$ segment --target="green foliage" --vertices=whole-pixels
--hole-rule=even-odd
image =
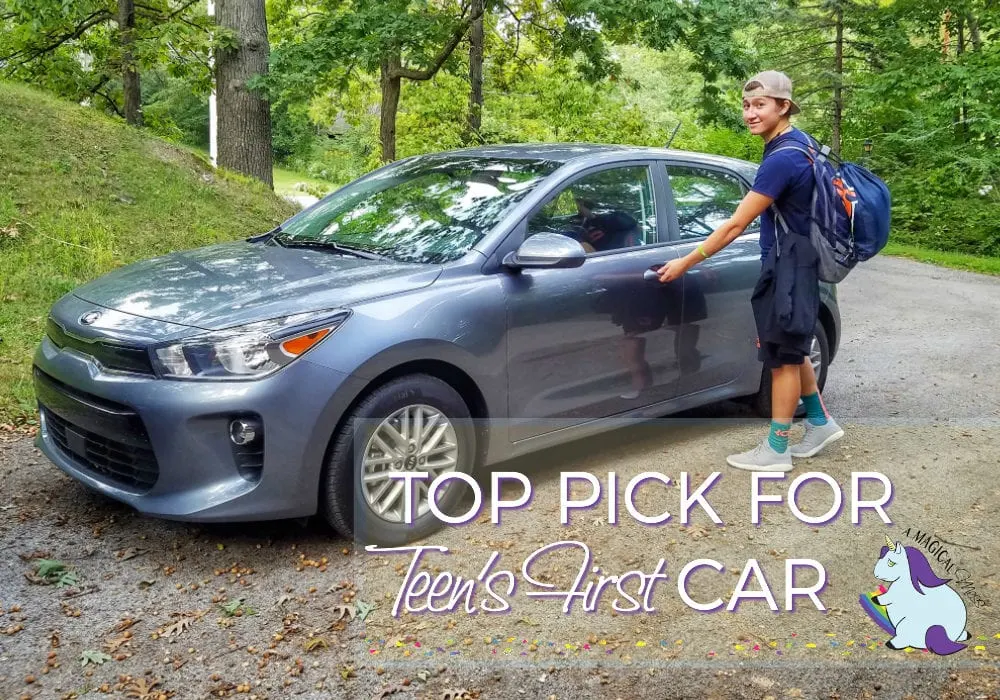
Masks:
[[[98,104],[110,113],[120,112],[121,94],[122,51],[117,22],[117,2],[110,0],[0,0],[0,79],[12,79],[27,82],[77,102]],[[148,0],[136,4],[136,23],[132,56],[141,74],[158,67],[175,77],[187,79],[194,91],[205,91],[208,87],[208,19],[197,4],[172,4],[169,0]]]
[[[209,119],[207,95],[194,90],[191,81],[173,76],[160,69],[145,72],[142,82],[144,125],[155,134],[168,139],[204,149],[209,147]]]
[[[81,653],[80,662],[83,668],[89,664],[96,665],[103,665],[105,662],[113,660],[111,656],[98,650],[85,650]]]
[[[999,16],[988,0],[968,0],[957,4],[943,0],[876,2],[872,0],[832,0],[818,4],[792,3],[769,23],[748,33],[760,47],[757,52],[758,67],[784,69],[792,76],[803,112],[797,121],[817,137],[829,143],[832,135],[834,86],[842,86],[844,106],[841,128],[844,157],[857,160],[863,156],[862,145],[867,138],[873,142],[871,168],[885,179],[893,196],[892,241],[973,255],[1000,255],[1000,103],[996,98],[1000,84]],[[843,14],[844,70],[837,75],[834,60],[835,21],[839,9]]]
[[[937,0],[916,5],[908,2],[884,6],[879,15],[879,33],[868,38],[880,56],[881,70],[856,76],[855,103],[846,125],[856,147],[867,136],[873,140],[873,169],[884,176],[893,194],[893,241],[972,255],[1000,256],[1000,105],[996,98],[1000,84],[1000,54],[995,13],[983,2],[970,2],[958,9]],[[961,9],[964,14],[952,12],[949,27],[952,42],[947,51],[941,50],[941,21],[948,10]],[[959,17],[962,21],[964,45],[958,50]],[[973,41],[969,27],[974,22],[978,27],[978,40]]]
[[[219,606],[227,617],[251,616],[257,614],[256,610],[244,605],[244,598],[238,598]]]
[[[36,562],[36,568],[35,575],[45,583],[56,586],[58,588],[73,586],[78,583],[78,577],[76,573],[69,570],[65,563],[56,560],[38,559]]]
[[[87,281],[135,260],[215,242],[238,240],[269,229],[292,214],[295,208],[260,185],[211,169],[202,156],[149,137],[101,115],[14,84],[0,82],[0,231],[8,232],[0,237],[0,385],[0,418],[9,419],[32,415],[36,409],[31,382],[31,357],[43,333],[48,308],[60,296]]]

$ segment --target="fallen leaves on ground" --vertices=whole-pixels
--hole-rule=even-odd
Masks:
[[[88,664],[101,665],[108,661],[112,660],[112,657],[98,650],[84,650],[80,656],[81,666],[87,666]]]
[[[113,655],[119,648],[130,642],[133,636],[130,631],[126,631],[122,636],[116,638],[108,641],[103,645],[103,648]]]
[[[335,623],[341,620],[347,615],[351,621],[354,619],[356,614],[355,606],[352,604],[339,604],[329,609],[336,615],[334,622]]]
[[[25,578],[34,585],[54,585],[59,588],[76,585],[80,579],[76,573],[68,569],[66,564],[58,560],[38,559],[35,563],[35,572],[25,572]]]
[[[23,553],[18,555],[21,560],[27,562],[35,560],[43,560],[48,559],[52,554],[46,550],[36,550],[30,553]]]
[[[140,678],[136,679],[131,679],[128,683],[124,685],[125,696],[137,700],[166,700],[174,695],[174,691],[162,690],[156,690],[161,684],[161,679],[154,679],[151,681],[146,678]]]
[[[710,533],[709,529],[702,525],[694,525],[687,527],[681,527],[680,531],[686,534],[691,538],[695,540],[701,539],[709,537]]]
[[[321,648],[328,648],[329,644],[325,638],[320,636],[321,637],[313,637],[306,640],[304,646],[305,651],[311,652]]]
[[[219,606],[227,617],[240,617],[244,615],[257,615],[257,611],[245,604],[245,599],[241,597]]]
[[[381,700],[397,693],[405,692],[406,689],[400,684],[394,684],[383,687],[373,698],[373,700]]]
[[[123,619],[110,630],[109,629],[108,634],[124,632],[142,620],[129,617]]]
[[[369,614],[377,607],[377,604],[372,603],[368,603],[364,601],[358,601],[355,605],[356,612],[358,619],[362,622],[364,622]]]
[[[135,547],[130,547],[124,550],[120,550],[115,553],[116,560],[122,562],[127,561],[142,555],[146,554],[148,550],[133,548]]]
[[[207,612],[207,610],[200,610],[196,611],[180,613],[177,612],[171,613],[171,617],[174,621],[157,630],[156,635],[158,636],[169,637],[179,635],[185,631],[193,622],[201,619]]]
[[[166,637],[177,636],[186,631],[192,622],[192,618],[182,618],[166,627],[162,636]]]
[[[443,691],[439,697],[439,700],[477,700],[480,696],[479,691],[471,691],[464,689],[460,689],[456,690],[449,690]]]

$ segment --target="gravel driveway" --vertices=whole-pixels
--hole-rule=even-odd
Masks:
[[[574,538],[587,543],[604,572],[648,571],[664,557],[669,577],[656,596],[656,614],[617,614],[608,594],[595,612],[564,615],[558,602],[515,595],[507,614],[390,614],[409,561],[404,555],[371,555],[335,539],[321,524],[293,522],[200,526],[151,520],[87,491],[57,471],[24,438],[0,437],[0,699],[93,697],[532,698],[998,697],[1000,693],[1000,543],[993,527],[1000,513],[1000,330],[1000,280],[884,257],[859,268],[839,289],[845,336],[828,381],[826,403],[849,432],[833,449],[795,469],[828,473],[849,493],[852,472],[879,471],[892,479],[891,527],[867,514],[859,527],[851,524],[849,508],[829,525],[813,527],[797,521],[786,507],[766,507],[760,527],[750,524],[749,475],[726,469],[724,456],[757,440],[766,425],[735,404],[720,405],[602,436],[505,465],[531,475],[536,495],[530,507],[506,514],[501,528],[483,522],[442,532],[426,544],[448,546],[451,554],[429,556],[424,566],[474,578],[494,550],[502,567],[517,570],[525,557],[543,544]],[[884,633],[860,611],[857,595],[877,587],[871,572],[885,535],[928,552],[927,532],[948,555],[931,559],[938,574],[950,560],[954,578],[961,578],[972,638],[968,649],[948,657],[888,650]],[[689,472],[695,483],[722,470],[709,500],[726,524],[719,528],[698,508],[686,528],[675,521],[651,529],[627,518],[613,527],[602,509],[576,515],[568,527],[558,526],[559,472],[617,473],[620,485],[642,471]],[[735,612],[697,613],[681,601],[673,581],[684,562],[712,558],[727,566],[723,574],[705,570],[691,580],[693,597],[728,599],[747,560],[757,560],[782,610],[773,613],[762,600],[745,600]],[[784,611],[784,570],[788,558],[816,559],[826,570],[825,613],[800,600],[796,612]],[[676,512],[679,496],[659,486],[641,490],[635,502],[645,513]],[[568,583],[579,564],[568,555],[549,557],[537,571],[552,583]],[[801,510],[816,514],[830,507],[830,488],[813,482],[798,494]],[[787,496],[789,480],[768,487]],[[62,563],[41,568],[38,559]]]

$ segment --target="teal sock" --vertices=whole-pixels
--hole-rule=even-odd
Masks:
[[[812,425],[821,426],[827,424],[827,414],[821,398],[819,392],[815,392],[807,396],[803,396],[802,399],[807,411],[807,418]]]
[[[772,420],[770,431],[768,438],[770,446],[777,452],[782,453],[787,450],[789,435],[791,425],[776,422]]]

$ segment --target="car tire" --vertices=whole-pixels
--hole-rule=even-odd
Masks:
[[[325,520],[341,535],[363,544],[398,546],[431,534],[444,525],[429,510],[409,524],[385,519],[375,512],[364,493],[362,476],[364,472],[363,454],[373,435],[383,422],[409,407],[424,406],[439,412],[454,430],[454,443],[457,449],[455,470],[471,474],[475,469],[476,436],[469,408],[460,394],[449,384],[431,375],[415,374],[397,378],[377,388],[356,406],[331,443],[321,482],[320,511]],[[453,513],[469,491],[468,485],[453,479],[438,500],[438,509],[447,514]]]
[[[817,323],[814,333],[814,342],[819,346],[820,358],[820,365],[817,376],[817,384],[822,393],[831,361],[830,349],[828,339],[822,323]],[[763,368],[762,372],[760,390],[752,397],[752,405],[755,413],[761,417],[771,418],[771,381],[769,369]],[[795,418],[802,418],[807,414],[804,405],[800,402],[795,413]]]

